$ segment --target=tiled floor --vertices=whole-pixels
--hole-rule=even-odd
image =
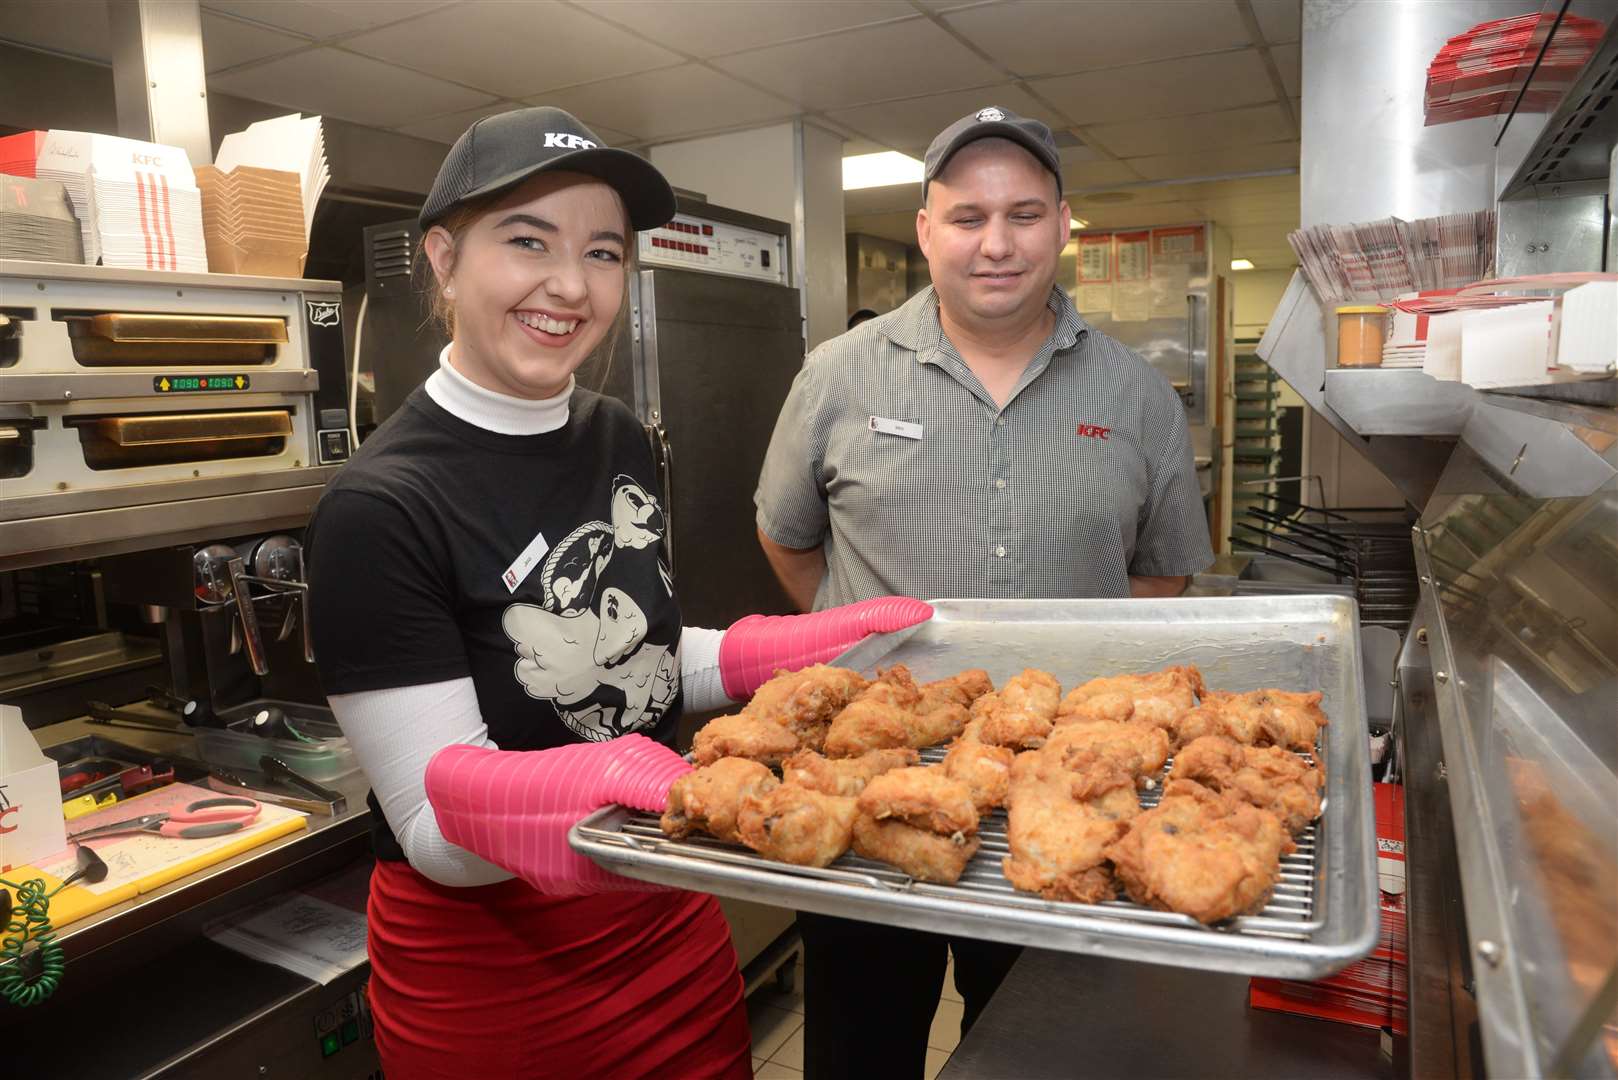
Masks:
[[[800,967],[793,994],[783,995],[762,988],[748,1000],[753,1043],[753,1065],[756,1080],[801,1080],[804,1054],[802,972]],[[925,1080],[933,1080],[948,1061],[958,1042],[963,1005],[954,985],[952,963],[947,972],[943,991],[929,1037]]]

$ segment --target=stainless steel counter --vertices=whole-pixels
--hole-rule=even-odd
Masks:
[[[939,1080],[1037,1080],[1119,1076],[1160,1077],[1177,1076],[1308,1077],[1312,1080],[1341,1080],[1391,1077],[1391,1064],[1381,1056],[1379,1031],[1248,1008],[1248,977],[1186,970],[1028,949],[1024,952],[974,1027],[939,1075]]]

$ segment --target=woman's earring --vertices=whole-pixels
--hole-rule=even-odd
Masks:
[[[444,288],[444,295],[449,298],[453,298],[455,293],[453,285],[446,285]]]

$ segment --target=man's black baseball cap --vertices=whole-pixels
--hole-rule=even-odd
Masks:
[[[475,199],[504,192],[545,171],[566,171],[592,176],[611,186],[623,198],[633,229],[653,229],[668,222],[677,211],[672,186],[649,161],[629,151],[607,147],[599,137],[565,110],[549,107],[527,107],[479,119],[456,141],[443,163],[418,218],[424,231],[458,206]]]
[[[923,199],[928,186],[956,152],[971,142],[988,137],[1001,137],[1012,141],[1026,149],[1055,176],[1060,192],[1062,181],[1059,155],[1051,130],[1043,122],[1023,117],[990,105],[953,123],[933,139],[925,155]]]

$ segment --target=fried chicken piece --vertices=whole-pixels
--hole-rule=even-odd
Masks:
[[[830,720],[869,685],[863,677],[851,670],[820,664],[794,672],[778,671],[774,678],[760,686],[743,710],[744,714],[776,722],[792,731],[803,748],[820,750]]]
[[[829,759],[814,751],[804,750],[783,761],[783,779],[785,783],[795,784],[830,795],[849,797],[858,796],[871,779],[892,769],[916,764],[919,756],[913,748],[875,749],[855,758]]]
[[[849,849],[856,811],[854,798],[832,796],[791,784],[782,784],[761,795],[744,796],[737,818],[738,832],[743,843],[767,858],[799,865],[821,867],[829,865]]]
[[[985,744],[1007,747],[1018,751],[1042,746],[1051,731],[1061,688],[1054,678],[1043,672],[1029,669],[1007,682],[1001,691],[984,694],[973,703],[970,716],[976,724],[975,739]]]
[[[861,699],[853,702],[832,720],[825,739],[824,752],[829,757],[854,757],[877,749],[907,747],[912,743],[913,715],[908,710],[879,701]]]
[[[755,761],[741,758],[727,757],[682,776],[670,788],[666,810],[660,821],[662,831],[674,839],[683,839],[694,832],[702,831],[722,840],[737,842],[736,817],[742,800],[747,794],[764,794],[780,783],[769,768]]]
[[[1089,681],[1069,692],[1061,703],[1056,721],[1058,725],[1078,720],[1144,721],[1172,731],[1179,718],[1194,707],[1205,689],[1201,672],[1193,665],[1169,667],[1157,672],[1100,677]]]
[[[912,826],[892,818],[879,821],[863,814],[856,816],[853,828],[853,848],[860,856],[892,865],[919,881],[952,884],[958,881],[967,864],[980,847],[980,839],[976,834],[947,836]]]
[[[971,790],[964,782],[950,778],[942,769],[931,767],[909,767],[889,771],[871,780],[857,800],[860,814],[878,820],[897,819],[945,836],[975,833],[978,827],[978,814]]]
[[[1276,747],[1248,747],[1222,736],[1205,736],[1195,739],[1176,753],[1173,778],[1196,781],[1213,791],[1231,794],[1253,806],[1274,812],[1292,835],[1301,834],[1320,813],[1322,772],[1292,752]]]
[[[854,701],[872,701],[907,710],[914,710],[922,699],[922,691],[916,684],[907,666],[901,663],[886,669],[879,669],[878,676],[854,697]]]
[[[967,724],[968,714],[964,707],[951,703],[944,704],[929,712],[919,714],[908,708],[896,706],[879,699],[882,695],[867,697],[862,695],[839,714],[832,722],[826,736],[824,750],[829,757],[856,756],[877,749],[903,747],[920,748],[947,742],[959,735]]]
[[[1105,851],[1132,900],[1155,908],[1183,913],[1207,925],[1263,907],[1279,874],[1279,856],[1294,849],[1289,836],[1276,815],[1212,791],[1192,780],[1170,781],[1161,804],[1136,816],[1125,834]]]
[[[693,758],[699,766],[710,765],[725,757],[745,758],[773,766],[799,748],[799,738],[788,727],[769,719],[743,712],[712,719],[695,734],[693,745]]]
[[[1170,740],[1166,731],[1147,722],[1134,720],[1127,722],[1072,722],[1056,728],[1044,747],[1046,755],[1062,761],[1081,751],[1092,751],[1112,761],[1142,786],[1160,773],[1170,753]]]
[[[952,741],[963,732],[969,720],[968,708],[949,701],[930,710],[913,714],[911,720],[911,745],[920,748],[938,745]]]
[[[1092,752],[1075,774],[1044,750],[1019,754],[1013,764],[1008,803],[1008,838],[1011,854],[1002,861],[1003,872],[1014,887],[1054,900],[1093,903],[1114,897],[1117,887],[1104,859],[1104,849],[1122,835],[1126,822],[1140,812],[1133,776]]]
[[[1205,735],[1223,735],[1245,745],[1275,745],[1297,751],[1313,751],[1319,728],[1329,722],[1320,708],[1321,692],[1298,693],[1272,689],[1261,689],[1245,693],[1208,691],[1199,705],[1182,716],[1176,725],[1176,745],[1182,746]]]
[[[982,669],[970,669],[951,677],[924,684],[920,688],[922,695],[922,702],[918,708],[918,712],[929,712],[940,705],[948,703],[968,708],[980,697],[993,691],[993,685],[986,671]]]
[[[1005,804],[1009,789],[1011,766],[1016,755],[1011,749],[983,744],[975,740],[968,741],[963,738],[955,742],[944,757],[941,767],[947,776],[966,784],[980,815]]]

